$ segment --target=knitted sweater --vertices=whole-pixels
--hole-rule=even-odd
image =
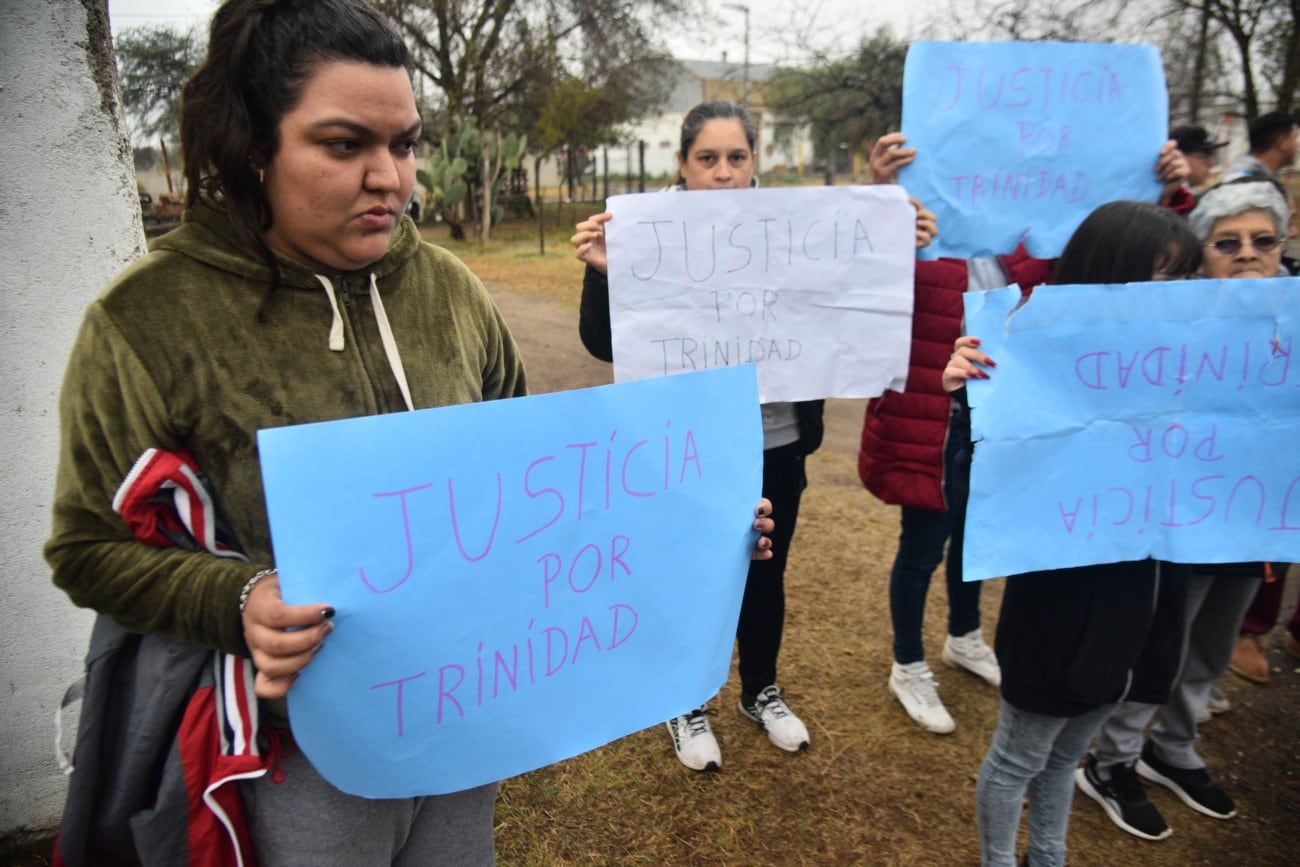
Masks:
[[[246,656],[238,594],[254,571],[274,565],[255,434],[259,429],[399,411],[406,407],[378,322],[390,324],[415,409],[524,395],[525,375],[517,347],[483,285],[452,255],[423,241],[409,218],[400,222],[386,254],[367,272],[323,277],[281,256],[282,283],[265,304],[266,322],[258,322],[257,311],[270,282],[270,269],[239,242],[220,207],[204,201],[185,213],[181,227],[155,242],[149,254],[123,271],[88,309],[66,372],[61,401],[61,441],[51,538],[44,549],[56,582],[77,604],[104,613],[129,630],[163,635]],[[250,559],[249,563],[139,543],[112,508],[112,496],[138,456],[150,448],[188,451],[211,480],[217,507]],[[375,299],[380,295],[385,316],[376,316]]]

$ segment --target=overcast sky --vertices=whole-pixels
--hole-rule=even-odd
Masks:
[[[815,28],[810,32],[817,47],[827,48],[836,43],[847,50],[862,32],[874,31],[880,24],[889,24],[897,35],[915,34],[931,11],[944,8],[945,0],[815,0],[798,4],[801,11],[793,12],[789,0],[740,0],[732,5],[723,0],[708,0],[708,18],[692,25],[665,22],[665,32],[672,50],[680,59],[717,60],[725,50],[734,63],[744,59],[745,14],[731,6],[742,5],[749,7],[750,59],[754,64],[791,59],[796,56],[796,40],[791,37],[794,22],[804,26],[815,11]],[[108,0],[111,23],[114,33],[131,26],[169,24],[184,27],[206,24],[217,4],[216,0]]]

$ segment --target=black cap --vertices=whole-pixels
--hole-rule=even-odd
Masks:
[[[1177,142],[1178,147],[1184,154],[1195,153],[1212,154],[1215,150],[1226,146],[1229,142],[1214,142],[1205,128],[1198,125],[1191,124],[1175,127],[1170,133],[1169,137]]]

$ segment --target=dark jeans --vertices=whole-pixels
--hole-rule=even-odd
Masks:
[[[950,539],[946,571],[946,581],[949,607],[948,634],[955,636],[964,635],[980,627],[980,582],[963,582],[961,567],[969,467],[968,435],[961,415],[949,429],[945,451],[945,492],[950,507],[947,513],[907,507],[901,507],[901,528],[899,544],[890,578],[889,594],[895,661],[902,665],[923,660],[922,624],[931,575],[943,558],[945,541]]]
[[[925,606],[932,573],[942,560],[948,535],[948,513],[902,507],[901,512],[901,530],[898,549],[890,577],[889,598],[894,637],[893,643],[895,659],[900,665],[923,660],[922,626]],[[979,605],[981,582],[963,582],[959,551],[950,550],[946,573],[949,606],[948,633],[955,636],[965,635],[981,626]]]
[[[773,558],[750,562],[737,631],[738,650],[742,695],[750,699],[765,687],[776,683],[776,664],[781,642],[785,608],[783,580],[790,545],[796,526],[801,496],[806,485],[805,460],[798,443],[764,451],[762,494],[772,502],[775,531],[771,534]]]

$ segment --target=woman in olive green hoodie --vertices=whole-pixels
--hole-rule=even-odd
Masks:
[[[116,278],[88,310],[68,368],[61,405],[62,439],[52,537],[46,548],[56,582],[77,604],[95,609],[133,632],[159,634],[253,660],[266,716],[283,717],[283,696],[331,630],[329,603],[290,606],[280,599],[263,496],[255,433],[262,428],[519,396],[527,390],[518,348],[482,284],[455,257],[423,241],[404,210],[413,189],[420,118],[412,92],[410,54],[383,19],[361,0],[230,0],[214,15],[207,60],[184,88],[182,129],[189,195],[182,225]],[[343,794],[325,782],[295,750],[281,757],[282,783],[265,777],[240,784],[258,861],[266,864],[492,863],[493,786],[431,798],[368,801]],[[137,543],[111,502],[139,455],[152,448],[189,454],[210,479],[217,507],[248,557],[247,561]]]

